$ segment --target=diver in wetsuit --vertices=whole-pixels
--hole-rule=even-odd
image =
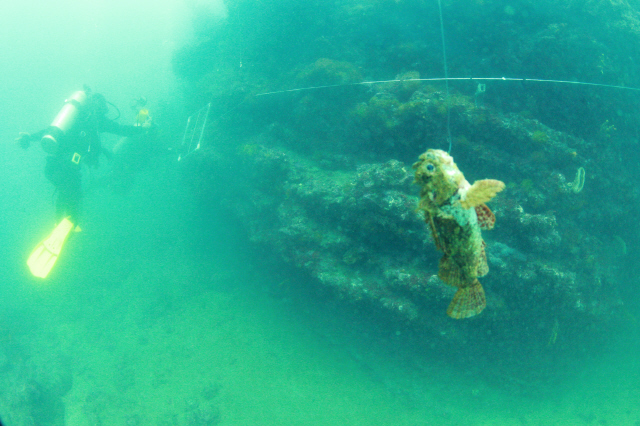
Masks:
[[[110,133],[123,136],[133,136],[145,134],[148,129],[138,126],[121,125],[107,118],[108,108],[106,99],[102,94],[85,91],[73,93],[50,127],[33,134],[21,133],[17,140],[24,149],[28,148],[31,142],[41,141],[43,149],[49,154],[46,159],[45,175],[49,181],[53,183],[57,191],[56,208],[56,223],[66,217],[74,224],[78,224],[81,198],[81,165],[85,164],[92,167],[98,167],[100,154],[109,154],[101,148],[100,133]]]
[[[46,159],[45,175],[54,185],[57,191],[56,206],[56,226],[51,234],[34,249],[27,262],[33,275],[45,279],[56,261],[64,244],[72,230],[80,231],[78,224],[82,194],[81,179],[81,164],[97,167],[101,153],[108,155],[107,151],[103,151],[100,140],[100,133],[106,132],[123,136],[143,135],[149,131],[149,127],[121,125],[106,117],[108,106],[104,95],[86,90],[74,92],[48,128],[33,134],[21,133],[17,139],[23,149],[27,149],[32,142],[40,140],[43,148],[48,155]]]

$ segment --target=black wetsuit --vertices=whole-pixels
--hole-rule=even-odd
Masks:
[[[110,133],[123,136],[134,136],[143,134],[147,130],[142,127],[121,125],[103,116],[98,116],[91,113],[85,112],[80,114],[75,124],[65,135],[58,139],[59,145],[56,154],[47,156],[45,170],[45,176],[53,183],[57,190],[56,207],[56,223],[66,217],[70,217],[71,223],[78,224],[80,205],[82,196],[81,179],[81,167],[82,163],[92,166],[97,167],[99,163],[99,158],[102,151],[100,139],[100,133]],[[46,134],[48,128],[32,135],[32,140],[39,140]]]

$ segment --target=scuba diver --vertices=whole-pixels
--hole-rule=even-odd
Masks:
[[[45,176],[55,187],[57,193],[56,202],[56,226],[51,234],[34,249],[26,263],[35,277],[46,278],[60,254],[62,248],[72,230],[80,231],[78,224],[82,194],[81,177],[81,165],[85,164],[92,167],[98,167],[101,154],[109,155],[107,151],[103,151],[99,134],[104,132],[124,136],[135,136],[147,133],[150,127],[121,125],[106,116],[109,110],[107,99],[101,94],[95,93],[85,86],[84,90],[74,92],[62,108],[48,128],[32,134],[21,132],[16,140],[26,150],[32,142],[40,141],[43,149],[47,154],[45,170]]]
[[[110,164],[110,171],[107,177],[107,184],[113,190],[119,193],[127,193],[136,180],[135,176],[150,163],[151,158],[166,152],[158,140],[156,131],[151,134],[139,134],[135,136],[125,136],[120,138],[114,143],[107,147]],[[131,101],[130,105],[133,116],[134,126],[143,127],[151,127],[153,120],[146,106],[147,100],[142,96]]]

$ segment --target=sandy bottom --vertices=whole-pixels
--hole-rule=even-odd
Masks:
[[[440,361],[395,351],[394,342],[403,347],[403,332],[399,330],[381,342],[375,326],[351,325],[338,308],[327,302],[317,303],[290,296],[301,283],[288,280],[273,282],[269,273],[252,270],[245,261],[233,260],[233,255],[214,264],[209,260],[180,259],[176,253],[135,268],[121,284],[95,283],[64,285],[35,290],[30,297],[40,300],[41,315],[52,320],[28,338],[37,363],[47,364],[50,353],[63,353],[69,360],[73,373],[73,387],[65,397],[65,425],[336,425],[640,425],[640,377],[637,357],[620,358],[617,353],[556,394],[530,397],[491,387]]]

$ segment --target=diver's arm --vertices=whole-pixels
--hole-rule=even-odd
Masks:
[[[121,125],[111,120],[105,119],[104,121],[100,122],[99,131],[128,137],[142,135],[146,133],[147,128],[140,126],[125,125]]]
[[[112,161],[113,159],[113,153],[107,149],[102,148],[101,151],[102,154],[106,157],[108,161]]]
[[[31,143],[40,140],[44,135],[47,129],[42,130],[31,134],[26,132],[20,132],[18,138],[15,139],[16,143],[17,141],[23,149],[28,149]]]

